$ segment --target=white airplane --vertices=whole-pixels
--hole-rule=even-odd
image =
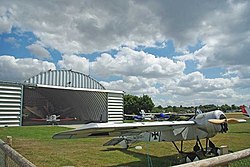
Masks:
[[[34,117],[36,118],[29,118],[30,121],[45,122],[47,122],[47,124],[53,124],[51,125],[57,124],[62,121],[72,121],[77,119],[75,118],[68,118],[70,117],[63,118],[59,115],[53,113],[55,113],[54,109],[52,113],[49,109],[49,105],[47,102],[47,105],[42,107],[44,109],[42,110],[37,107],[33,107],[25,106],[26,113],[27,112],[29,112],[36,116]],[[67,108],[63,110],[59,110],[60,112],[60,113],[64,114],[70,110],[70,108]],[[29,114],[26,115],[29,116]]]
[[[240,105],[243,115],[244,115],[248,117],[250,117],[250,108],[246,107],[243,105],[241,107]]]
[[[154,117],[154,115],[150,113],[147,113],[143,110],[141,110],[138,115],[134,115],[124,114],[125,117],[130,117],[134,119],[136,121],[148,120],[152,120]]]
[[[126,148],[133,143],[141,141],[150,142],[172,142],[176,148],[179,153],[185,153],[182,148],[183,148],[183,141],[190,140],[196,140],[196,143],[193,149],[199,160],[200,159],[197,153],[201,151],[204,156],[208,154],[218,155],[217,151],[218,149],[209,139],[213,137],[218,133],[226,133],[228,130],[228,123],[232,123],[245,122],[246,120],[230,118],[227,119],[224,113],[219,110],[203,113],[196,115],[188,121],[171,121],[149,122],[120,123],[114,123],[110,122],[106,123],[92,123],[84,125],[81,127],[74,130],[65,131],[54,135],[53,138],[56,139],[68,139],[79,138],[92,137],[111,136],[115,137],[103,145],[107,146],[119,144]],[[201,139],[206,139],[206,146],[204,150],[200,140]],[[180,140],[181,144],[181,148],[178,148],[175,142]],[[196,158],[188,158],[192,161]],[[188,154],[185,155],[189,156]]]
[[[53,114],[51,115],[47,115],[46,118],[30,118],[31,121],[41,121],[41,122],[45,121],[48,123],[46,124],[50,124],[54,125],[57,124],[62,121],[69,121],[76,120],[76,118],[64,118],[60,119],[60,115],[57,115]]]

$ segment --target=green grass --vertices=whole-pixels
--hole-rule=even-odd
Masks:
[[[0,128],[0,138],[5,141],[7,136],[13,136],[13,147],[20,153],[32,162],[39,167],[75,166],[139,166],[147,166],[147,153],[149,153],[152,160],[153,166],[168,166],[176,164],[180,161],[180,157],[177,153],[176,149],[173,147],[172,143],[164,142],[137,143],[136,145],[140,145],[144,148],[141,150],[137,150],[132,147],[127,150],[120,149],[120,146],[112,147],[104,147],[101,145],[112,138],[107,137],[103,138],[93,138],[75,139],[69,140],[65,139],[59,140],[54,140],[51,138],[54,133],[69,130],[66,128],[55,126],[29,126],[24,127],[18,127]],[[219,134],[215,137],[211,139],[217,146],[224,145],[228,145],[230,151],[236,151],[248,148],[250,148],[250,119],[247,123],[239,124],[231,124],[229,127],[229,132],[225,134]],[[232,166],[244,166],[250,164],[250,158],[232,163]],[[193,147],[194,141],[184,142],[184,149],[188,151]],[[229,117],[235,117],[239,118],[243,116],[237,114],[230,114]]]

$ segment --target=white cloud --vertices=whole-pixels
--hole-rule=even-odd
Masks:
[[[198,72],[193,72],[181,78],[178,83],[178,86],[183,87],[187,87],[191,89],[192,89],[193,92],[199,92],[203,91],[204,92],[208,92],[233,87],[236,82],[237,84],[238,78],[230,78],[232,79],[224,78],[219,78],[209,79],[204,77],[202,73]]]
[[[94,72],[98,75],[105,76],[112,75],[135,76],[140,76],[148,78],[158,78],[176,76],[176,77],[182,74],[185,67],[185,63],[179,61],[175,62],[167,57],[155,57],[154,55],[146,53],[142,51],[136,51],[125,47],[120,50],[114,58],[110,54],[105,53],[98,57],[96,61],[92,63],[92,67]]]
[[[236,3],[233,3],[236,1],[228,1],[228,7],[224,10],[218,10],[212,14],[203,22],[201,38],[205,45],[200,51],[195,53],[195,59],[198,60],[200,68],[217,67],[231,67],[237,65],[250,65],[249,49],[250,41],[250,29],[246,27],[250,27],[250,19],[249,17],[250,13],[249,6],[249,2],[245,1]]]
[[[238,77],[230,78],[213,78],[215,79],[206,78],[202,73],[198,72],[194,72],[177,78],[167,78],[163,80],[156,80],[161,85],[158,89],[160,94],[155,95],[155,100],[157,104],[161,104],[165,106],[170,105],[185,105],[189,106],[191,105],[210,104],[208,103],[215,104],[224,104],[228,103],[235,104],[240,104],[239,102],[243,100],[241,94],[235,90],[236,86],[241,82]],[[173,101],[176,104],[172,104]]]
[[[5,1],[1,3],[5,10],[13,11],[8,14],[16,21],[12,25],[16,25],[26,31],[31,31],[47,46],[60,50],[61,52],[70,54],[75,53],[90,53],[96,51],[108,50],[112,48],[117,48],[122,45],[125,45],[134,47],[140,44],[152,45],[158,39],[162,38],[157,27],[154,25],[159,25],[159,20],[149,8],[141,4],[137,4],[132,1],[110,1],[106,2],[98,1],[75,1],[71,2],[65,1],[56,2],[36,1],[30,1],[29,3],[25,3],[18,1],[13,1],[11,2]]]
[[[172,76],[159,79],[160,78],[146,78],[139,76],[126,76],[122,77],[122,79],[109,82],[100,82],[108,89],[122,90],[129,94],[133,94],[138,95],[147,94],[151,96],[156,104],[165,106],[172,105],[181,105],[188,106],[192,105],[209,104],[241,104],[244,96],[240,93],[235,90],[235,87],[241,82],[238,77],[234,78],[213,78],[215,79],[206,78],[202,73],[198,72],[194,72],[186,75],[184,74],[176,78],[177,77]]]
[[[158,1],[157,3],[153,1],[146,1],[143,3],[136,1],[123,1],[111,0],[107,2],[97,1],[75,1],[71,2],[65,1],[56,2],[38,1],[30,1],[26,3],[15,1],[3,1],[0,9],[2,22],[4,28],[1,32],[9,31],[11,26],[17,26],[24,30],[31,31],[47,46],[68,54],[77,53],[88,53],[118,48],[122,45],[136,47],[139,45],[151,46],[157,41],[164,41],[172,38],[177,49],[185,48],[189,45],[196,44],[198,39],[208,45],[208,48],[212,47],[214,52],[210,57],[214,55],[219,55],[217,58],[223,59],[219,54],[226,54],[229,49],[230,53],[228,63],[232,62],[239,53],[247,53],[249,42],[249,17],[250,13],[248,1],[214,1],[202,2],[195,0],[186,2],[180,1]],[[213,64],[208,61],[206,66]]]
[[[85,74],[89,74],[89,60],[83,57],[82,57],[75,55],[63,55],[62,57],[63,59],[59,61],[58,62],[58,66],[62,69],[67,69],[67,70],[71,69],[75,71],[81,72]]]
[[[26,47],[30,52],[32,54],[41,59],[50,59],[51,57],[49,52],[44,47],[37,43],[33,44],[32,44]]]
[[[0,34],[4,32],[10,32],[13,25],[14,25],[14,21],[10,14],[10,11],[5,7],[1,5],[0,8]]]
[[[232,76],[236,75],[240,77],[241,79],[245,79],[246,78],[250,79],[250,75],[249,70],[250,72],[250,67],[246,65],[233,65],[235,66],[228,67],[228,69],[226,73],[223,75],[227,76],[231,76],[232,74]]]
[[[43,71],[46,71],[50,69],[54,70],[56,68],[54,64],[47,61],[43,61],[35,59],[27,58],[19,59],[12,56],[4,55],[2,56],[0,56],[0,80],[7,81],[23,81]]]
[[[138,95],[147,94],[149,95],[158,94],[160,93],[158,89],[154,87],[157,82],[157,80],[155,79],[149,79],[141,77],[131,76],[127,76],[129,77],[123,77],[122,80],[118,80],[109,82],[104,82],[102,81],[101,83],[105,88],[115,90],[122,90],[129,94],[133,94]]]

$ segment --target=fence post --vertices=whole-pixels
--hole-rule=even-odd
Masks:
[[[226,145],[222,145],[220,148],[220,155],[223,155],[228,154],[228,146]],[[222,165],[222,167],[228,167],[229,166],[228,162],[227,164]]]
[[[220,151],[221,155],[228,154],[228,146],[227,145],[223,145],[220,147]]]

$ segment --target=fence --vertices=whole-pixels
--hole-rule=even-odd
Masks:
[[[174,167],[211,167],[215,166],[226,165],[231,162],[243,159],[244,158],[250,157],[250,148],[248,149],[247,149],[233,153],[223,155],[215,157],[202,160],[189,163],[178,165]]]
[[[0,139],[0,166],[3,167],[37,167],[29,161],[20,154],[17,152],[6,143],[4,142]]]

